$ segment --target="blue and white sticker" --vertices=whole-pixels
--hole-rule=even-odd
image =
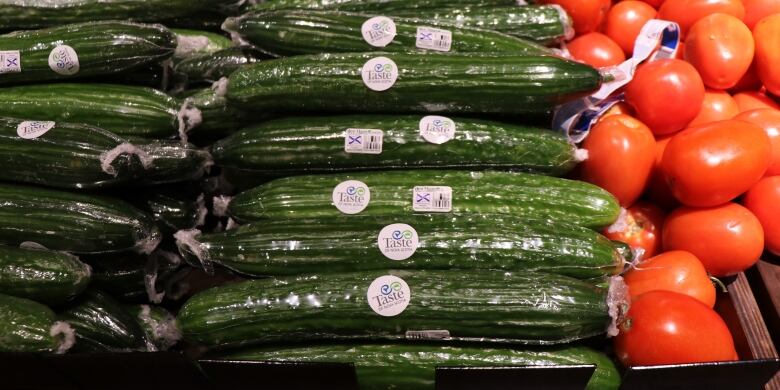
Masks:
[[[390,89],[395,83],[398,77],[398,68],[395,62],[386,57],[380,56],[368,60],[364,65],[361,72],[364,84],[370,89],[376,91],[384,91]]]
[[[21,73],[21,57],[19,51],[0,51],[0,74],[9,73]]]
[[[377,243],[378,247],[383,255],[389,259],[398,261],[407,259],[414,254],[419,245],[419,237],[415,229],[410,225],[402,223],[395,223],[384,227],[378,234]]]
[[[17,127],[17,134],[20,138],[27,139],[35,139],[43,135],[55,127],[56,123],[52,121],[25,121],[20,123]]]
[[[74,75],[79,72],[80,68],[79,59],[77,53],[71,46],[65,45],[59,45],[52,50],[49,55],[48,62],[51,69],[56,73],[67,76]]]
[[[361,181],[353,180],[347,180],[337,185],[332,192],[332,201],[334,206],[341,212],[345,214],[357,214],[363,211],[369,204],[371,197],[370,189],[366,184]]]
[[[381,154],[383,146],[383,131],[380,129],[369,129],[351,128],[346,130],[345,134],[344,149],[346,153],[367,154]]]
[[[452,32],[448,30],[422,26],[417,28],[416,43],[416,47],[422,49],[446,52],[451,51],[452,41]]]
[[[384,16],[377,16],[369,19],[364,22],[361,29],[362,35],[365,41],[370,45],[376,47],[384,47],[391,43],[396,35],[396,26],[391,18]]]
[[[388,317],[396,316],[402,313],[407,307],[411,301],[411,290],[408,284],[402,278],[392,275],[385,275],[377,278],[371,283],[367,290],[366,296],[368,304],[373,311],[381,316]]]
[[[415,186],[413,189],[413,210],[416,212],[440,212],[444,213],[452,211],[452,188],[448,186]]]

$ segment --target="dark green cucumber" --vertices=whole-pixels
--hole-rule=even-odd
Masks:
[[[6,51],[18,51],[20,63],[20,72],[0,73],[0,85],[14,84],[86,77],[119,73],[147,63],[157,62],[168,58],[173,54],[176,44],[175,35],[161,25],[147,25],[124,22],[90,22],[81,24],[74,24],[40,30],[20,31],[0,36],[0,49]],[[70,47],[72,52],[68,51],[63,45]]]
[[[61,321],[57,321],[56,314],[46,306],[31,300],[0,294],[0,352],[49,352],[64,353],[73,346],[75,338],[73,330],[69,324]]]
[[[255,276],[342,272],[393,268],[404,269],[500,269],[510,271],[539,271],[563,274],[585,279],[617,273],[622,269],[623,261],[611,241],[591,229],[547,220],[535,220],[506,215],[477,214],[473,215],[409,215],[396,218],[352,216],[312,219],[289,219],[265,221],[218,233],[198,235],[193,231],[181,231],[175,235],[180,251],[191,264],[202,264],[207,270],[212,262],[240,272]],[[413,255],[404,261],[392,261],[382,253],[388,244],[377,238],[384,227],[394,223],[405,223],[415,229],[419,244]]]
[[[481,172],[455,171],[410,170],[406,171],[387,171],[341,174],[296,176],[274,180],[249,191],[242,192],[231,200],[228,206],[228,214],[242,223],[267,219],[281,219],[335,217],[343,214],[333,204],[333,190],[339,184],[348,180],[357,180],[366,184],[370,193],[369,205],[359,214],[369,216],[389,216],[402,219],[415,213],[413,209],[413,187],[418,186],[447,186],[452,188],[451,212],[468,215],[477,214],[505,214],[533,219],[545,219],[594,228],[600,228],[613,224],[620,212],[620,206],[615,198],[606,191],[594,185],[579,181],[521,173],[490,171]]]
[[[22,249],[0,245],[0,289],[3,293],[33,300],[51,305],[61,304],[74,298],[86,288],[91,279],[91,268],[76,257],[66,253],[37,249]]]
[[[190,144],[183,144],[178,140],[147,140],[131,137],[132,142],[151,159],[150,165],[145,171],[137,174],[131,184],[144,185],[157,185],[171,183],[176,183],[199,179],[213,166],[213,160],[209,152]]]
[[[563,135],[544,129],[498,122],[463,118],[448,118],[455,129],[453,139],[438,145],[427,141],[420,132],[422,116],[366,116],[350,115],[330,117],[294,117],[270,121],[249,127],[213,145],[211,149],[217,163],[222,166],[282,175],[325,172],[407,168],[470,169],[497,168],[560,175],[567,174],[579,160],[574,146]],[[381,154],[349,153],[345,151],[347,129],[378,129],[384,132]]]
[[[175,345],[181,338],[181,332],[176,319],[171,312],[161,307],[143,304],[141,305],[133,305],[124,307],[130,314],[135,316],[145,333],[148,340],[152,342],[158,351],[166,351]]]
[[[174,60],[179,60],[215,53],[233,46],[233,42],[228,38],[222,35],[213,32],[183,29],[172,29],[176,36],[177,44],[174,56]]]
[[[209,346],[228,346],[277,342],[300,342],[349,339],[386,340],[433,338],[450,340],[507,342],[529,344],[558,344],[603,334],[611,322],[607,302],[607,291],[586,282],[564,276],[526,272],[509,273],[498,271],[374,271],[246,281],[206,290],[190,298],[177,315],[185,339]],[[394,316],[379,315],[372,306],[386,292],[407,305],[401,313]],[[375,280],[386,275],[392,275],[376,283],[391,283],[378,291],[369,288]],[[431,334],[415,333],[430,330],[439,331]],[[385,314],[394,307],[384,305]]]
[[[73,306],[60,313],[59,317],[70,324],[76,330],[76,345],[74,350],[83,352],[102,351],[120,351],[124,350],[147,351],[155,350],[154,345],[147,338],[138,320],[116,301],[105,293],[98,290],[91,289],[87,291],[79,301]]]
[[[517,5],[517,0],[431,0],[427,1],[411,0],[266,0],[250,6],[249,10],[305,9],[332,9],[357,12],[378,11],[435,9],[446,7],[485,6]]]
[[[281,11],[249,13],[236,18],[228,18],[223,27],[227,31],[239,36],[264,52],[277,56],[287,56],[305,54],[376,51],[395,52],[423,50],[417,44],[421,33],[418,29],[422,27],[444,29],[451,33],[451,40],[448,46],[439,46],[432,50],[451,52],[479,53],[504,52],[518,54],[550,54],[548,49],[535,43],[493,31],[442,24],[433,24],[427,20],[403,18],[392,18],[394,35],[386,46],[367,42],[362,32],[363,24],[370,19],[371,15],[333,11],[296,11],[287,10]]]
[[[260,60],[263,56],[254,50],[245,48],[235,47],[226,49],[210,54],[206,54],[182,60],[176,63],[173,69],[174,76],[179,82],[187,84],[194,84],[208,82],[214,82],[223,77],[228,77],[243,65],[254,63]]]
[[[201,112],[202,118],[201,124],[188,132],[189,141],[203,145],[209,145],[216,141],[236,132],[254,121],[262,119],[263,115],[253,115],[230,105],[225,97],[218,94],[211,88],[205,88],[197,90],[185,92],[186,100]]]
[[[602,81],[600,73],[589,66],[553,56],[541,56],[493,54],[363,53],[340,53],[309,56],[299,56],[266,61],[243,67],[231,75],[227,91],[228,100],[248,109],[261,111],[302,112],[364,112],[389,113],[431,112],[540,115],[549,113],[555,106],[588,94],[598,89]],[[380,92],[370,89],[364,83],[364,77],[380,80],[385,88],[390,73],[397,71],[399,76],[390,88]],[[375,75],[374,70],[363,72],[364,65],[375,65],[369,60],[380,61],[375,66],[383,69]]]
[[[165,283],[175,272],[181,264],[181,258],[175,254],[161,250],[158,250],[149,255],[140,255],[131,253],[91,256],[82,256],[83,260],[90,264],[93,269],[92,281],[91,285],[110,294],[115,298],[124,302],[161,302],[165,295]]]
[[[190,120],[188,111],[182,110],[183,102],[151,88],[103,84],[79,84],[60,83],[47,85],[32,85],[4,88],[0,89],[0,116],[30,120],[81,123],[91,125],[105,129],[119,135],[167,138],[172,137],[194,125]]]
[[[0,243],[15,246],[28,241],[38,243],[49,249],[81,253],[115,252],[129,250],[150,253],[161,239],[159,231],[152,218],[121,200],[36,187],[6,184],[0,184],[0,232]]]
[[[587,390],[616,390],[620,384],[620,376],[615,365],[605,354],[586,347],[574,347],[539,349],[518,349],[463,347],[426,344],[338,344],[295,347],[256,348],[219,355],[221,359],[247,361],[349,363],[354,364],[360,389],[365,390],[384,390],[393,389],[416,390],[434,390],[436,367],[487,367],[581,365],[596,365],[596,370],[588,383]]]
[[[149,211],[158,222],[158,226],[166,233],[174,233],[179,230],[184,229],[196,228],[204,225],[208,210],[206,209],[204,195],[201,194],[193,198],[183,191],[159,190],[153,193],[143,194],[141,196],[145,205],[144,209]]]

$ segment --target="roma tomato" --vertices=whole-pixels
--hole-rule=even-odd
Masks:
[[[692,254],[685,251],[669,251],[641,262],[634,268],[630,270],[623,275],[625,283],[628,285],[631,298],[633,299],[646,292],[658,290],[672,291],[690,296],[700,301],[712,309],[716,300],[716,291],[701,261]]]
[[[746,10],[744,21],[747,26],[752,29],[758,21],[771,14],[780,13],[780,1],[776,0],[741,0]]]
[[[727,203],[719,206],[708,208],[695,208],[681,207],[668,216],[662,230],[662,241],[664,250],[683,250],[693,253],[704,265],[706,270],[714,276],[719,277],[734,275],[750,267],[760,258],[764,245],[764,236],[761,224],[755,215],[746,208],[736,203]]]
[[[672,193],[662,169],[661,164],[663,154],[672,136],[668,136],[656,139],[656,157],[650,180],[648,187],[647,196],[653,203],[668,211],[677,207],[679,203]]]
[[[780,95],[780,59],[780,12],[766,17],[760,20],[755,26],[753,30],[753,34],[756,46],[755,50],[756,64],[759,77],[768,91],[775,95]]]
[[[625,220],[606,229],[603,234],[608,238],[626,243],[633,249],[642,249],[644,253],[642,257],[646,259],[653,256],[661,250],[661,230],[665,216],[663,210],[657,206],[647,202],[639,201],[627,209]]]
[[[661,166],[674,196],[683,204],[696,207],[707,207],[719,205],[732,200],[752,187],[765,173],[771,161],[771,150],[768,138],[764,130],[753,124],[738,120],[727,120],[689,128],[675,135],[669,142],[662,158]]]
[[[697,69],[705,85],[715,89],[726,89],[734,87],[747,72],[753,60],[754,52],[754,43],[752,33],[741,20],[731,15],[720,13],[716,13],[705,17],[696,22],[689,31],[685,43],[685,59]]]
[[[716,312],[699,301],[686,295],[670,291],[657,290],[642,294],[633,301],[625,319],[619,326],[620,333],[615,339],[615,351],[620,361],[626,366],[674,364],[736,360],[737,356],[732,336],[726,324]]]
[[[780,175],[780,110],[770,109],[759,109],[757,110],[747,111],[736,116],[734,119],[741,120],[752,123],[764,129],[770,141],[771,151],[771,162],[769,168],[767,169],[766,176]],[[777,218],[780,219],[780,213]]]
[[[733,97],[739,107],[741,113],[742,112],[758,109],[765,108],[780,109],[780,106],[763,93],[755,91],[748,91],[735,94]]]
[[[739,107],[734,99],[727,92],[715,90],[707,90],[700,110],[698,114],[687,126],[690,127],[701,125],[723,120],[731,119],[735,116],[740,113]]]
[[[705,88],[701,78],[693,66],[684,61],[676,59],[664,59],[643,64],[639,66],[634,78],[626,88],[626,98],[629,104],[633,106],[637,113],[639,119],[644,123],[657,135],[669,134],[680,130],[696,117],[704,100]]]
[[[583,180],[597,185],[605,189],[614,195],[624,207],[628,207],[635,202],[646,186],[654,160],[654,139],[651,132],[643,123],[632,117],[625,115],[615,115],[605,118],[595,125],[581,146],[589,152],[589,158],[580,164],[580,175]]]
[[[657,10],[645,2],[629,0],[616,3],[608,12],[604,29],[604,33],[608,36],[622,49],[626,56],[631,56],[633,52],[635,41],[645,23],[657,16]]]
[[[563,8],[572,19],[574,29],[577,35],[585,34],[591,32],[599,30],[611,5],[611,0],[543,0],[535,2],[538,4],[558,4]]]
[[[723,13],[731,15],[741,20],[745,17],[745,9],[741,0],[666,0],[659,10],[659,18],[676,22],[680,25],[681,31],[681,36],[684,40],[691,26],[699,20],[709,15],[716,13]]]
[[[597,32],[593,32],[579,36],[567,44],[567,48],[574,59],[597,68],[617,65],[623,62],[626,58],[620,47],[606,35]]]
[[[747,193],[744,199],[744,205],[753,212],[761,223],[764,232],[766,249],[776,255],[780,256],[780,176],[773,176],[764,178],[752,188]]]

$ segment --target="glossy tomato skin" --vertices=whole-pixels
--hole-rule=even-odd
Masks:
[[[688,33],[685,43],[685,59],[697,69],[704,83],[708,87],[716,89],[728,89],[734,87],[738,83],[748,70],[753,60],[755,46],[752,33],[748,27],[739,19],[731,15],[720,13],[716,13],[705,17],[694,23]]]
[[[625,283],[628,285],[631,298],[633,299],[646,292],[658,290],[672,291],[690,296],[700,301],[712,309],[716,300],[716,291],[702,262],[695,256],[689,252],[683,251],[669,251],[643,261],[623,275]]]
[[[657,10],[645,2],[629,0],[616,3],[608,12],[604,29],[604,33],[608,36],[622,49],[626,56],[632,55],[636,39],[645,23],[654,18],[657,14]]]
[[[615,226],[606,229],[602,234],[608,238],[626,243],[634,249],[641,248],[644,253],[642,258],[646,259],[654,256],[661,250],[661,230],[664,221],[665,215],[663,210],[657,206],[648,202],[638,201],[626,210],[625,221],[621,221],[623,230],[616,230]]]
[[[656,9],[657,9],[663,4],[665,0],[642,0],[642,2],[646,3]]]
[[[611,0],[541,0],[535,2],[538,4],[558,4],[563,8],[572,19],[574,29],[577,35],[580,35],[599,30],[611,5]]]
[[[771,153],[771,162],[769,167],[766,172],[766,176],[780,175],[780,110],[771,109],[767,108],[748,111],[739,114],[734,119],[740,120],[752,123],[764,129],[770,141]],[[780,213],[777,218],[780,219]]]
[[[730,93],[734,93],[746,91],[756,91],[761,89],[762,85],[760,80],[758,76],[756,64],[754,54],[754,59],[751,64],[747,71],[737,83],[734,87],[730,88]]]
[[[661,165],[663,154],[672,136],[664,136],[656,139],[656,158],[647,191],[647,197],[655,204],[659,206],[666,211],[670,211],[679,206],[679,202],[672,193],[662,169]]]
[[[676,59],[666,59],[646,63],[639,66],[634,78],[626,88],[626,98],[628,102],[636,111],[639,119],[649,127],[655,135],[670,134],[680,130],[696,117],[704,100],[705,88],[701,78],[693,66],[684,61]]]
[[[765,108],[780,109],[780,106],[763,93],[756,91],[743,91],[732,96],[737,103],[741,112],[749,111],[757,109]]]
[[[615,351],[620,361],[626,366],[676,364],[735,360],[737,356],[732,336],[726,324],[716,312],[699,301],[686,295],[670,291],[657,290],[642,294],[633,301],[626,318],[619,327],[620,333],[615,339]]]
[[[747,193],[744,199],[744,205],[756,215],[762,225],[765,237],[765,246],[768,251],[776,255],[780,256],[780,176],[772,176],[764,178],[752,188]]]
[[[741,0],[666,0],[659,10],[659,18],[676,22],[680,25],[681,31],[681,37],[684,41],[691,26],[702,18],[715,13],[723,13],[731,15],[741,20],[745,17],[745,9]]]
[[[731,95],[724,91],[708,89],[705,93],[704,101],[700,110],[696,117],[688,125],[688,127],[696,126],[733,118],[740,113],[739,107]]]
[[[651,132],[644,124],[632,117],[620,114],[604,118],[592,128],[590,133],[583,143],[582,148],[588,150],[588,159],[580,164],[582,180],[598,185],[610,192],[618,199],[621,205],[627,207],[634,203],[646,186],[654,160],[655,143]]]
[[[661,165],[665,177],[675,197],[683,204],[696,207],[707,207],[719,205],[732,200],[752,187],[765,173],[771,161],[771,149],[768,138],[763,129],[750,123],[737,120],[726,120],[689,128],[675,135],[669,142],[662,158]]]
[[[596,32],[592,32],[579,36],[567,44],[567,48],[574,59],[592,66],[596,68],[614,66],[623,62],[626,58],[620,47],[611,39],[606,35]]]
[[[780,13],[773,14],[762,19],[756,24],[753,30],[753,35],[756,43],[755,54],[757,70],[760,79],[768,91],[775,95],[780,95],[780,53]]]
[[[746,10],[744,21],[748,28],[752,29],[758,21],[765,17],[776,13],[780,13],[780,1],[774,0],[741,0]]]
[[[662,229],[662,239],[664,250],[683,250],[694,254],[704,265],[706,270],[713,276],[722,277],[736,274],[750,267],[760,258],[764,245],[764,236],[762,227],[757,217],[746,208],[736,203],[727,203],[719,206],[707,208],[680,207],[668,216]]]

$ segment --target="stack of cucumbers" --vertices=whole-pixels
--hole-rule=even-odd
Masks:
[[[604,82],[598,70],[557,56],[552,46],[572,36],[570,17],[558,6],[520,5],[514,0],[268,0],[263,2],[158,0],[0,1],[0,189],[0,352],[73,353],[179,350],[215,359],[354,364],[361,389],[434,389],[437,367],[594,365],[588,389],[618,389],[620,380],[613,362],[599,347],[613,328],[626,292],[619,275],[632,256],[625,244],[611,241],[598,232],[617,221],[621,209],[613,195],[594,185],[565,178],[589,154],[549,128],[551,113],[560,105],[593,93]]]

